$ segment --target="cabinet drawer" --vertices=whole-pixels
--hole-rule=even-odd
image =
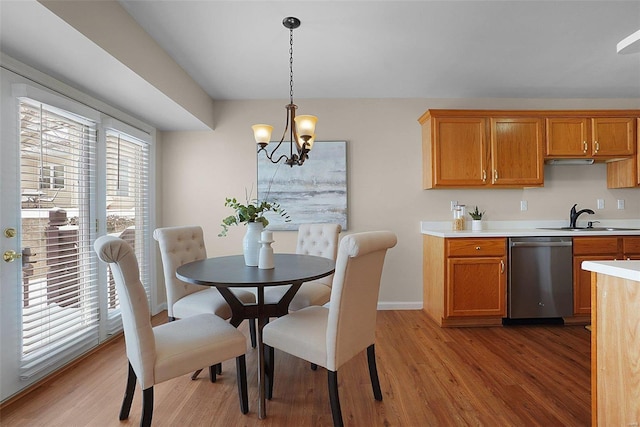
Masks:
[[[625,255],[640,254],[640,237],[623,237],[623,252]]]
[[[502,256],[506,255],[506,239],[502,238],[474,238],[470,239],[462,238],[457,238],[453,239],[447,239],[446,248],[448,258],[449,257],[462,257],[473,256],[477,257],[490,256]]]
[[[610,254],[615,257],[618,253],[618,237],[573,237],[573,254],[576,255],[601,254]]]

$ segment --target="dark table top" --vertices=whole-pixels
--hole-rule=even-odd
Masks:
[[[335,269],[335,261],[326,258],[308,255],[288,254],[274,254],[275,269],[262,269],[246,266],[242,255],[227,256],[210,258],[185,264],[178,268],[176,272],[177,277],[189,283],[213,286],[253,287],[263,285],[283,285],[314,280],[332,274]]]

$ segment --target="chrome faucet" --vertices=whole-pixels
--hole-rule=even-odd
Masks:
[[[584,213],[591,214],[591,215],[596,213],[593,210],[589,209],[583,209],[579,211],[576,211],[576,208],[577,204],[574,204],[570,212],[570,228],[576,228],[576,223],[579,216]]]

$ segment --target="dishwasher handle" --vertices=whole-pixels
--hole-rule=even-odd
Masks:
[[[510,247],[563,247],[572,246],[572,241],[563,241],[541,242],[523,242],[516,241],[514,242],[510,242]]]

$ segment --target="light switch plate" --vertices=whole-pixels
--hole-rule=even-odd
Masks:
[[[604,199],[597,199],[597,209],[604,209],[605,205],[605,203]]]
[[[522,200],[520,203],[520,210],[523,211],[527,211],[528,209],[528,202],[526,200]]]
[[[624,209],[625,209],[625,200],[623,199],[618,199],[617,202],[617,209],[621,210]]]
[[[455,206],[458,205],[458,201],[452,200],[450,203],[450,210],[453,211]]]

